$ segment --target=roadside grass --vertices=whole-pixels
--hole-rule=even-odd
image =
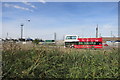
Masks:
[[[21,46],[14,44],[6,44],[8,45],[3,45],[2,57],[3,65],[2,69],[4,78],[16,78],[14,77],[23,78],[119,78],[119,53],[117,49],[109,50],[100,49],[96,50],[86,49],[78,49],[60,48],[48,48],[48,46],[43,46],[33,45],[32,47],[28,46]]]

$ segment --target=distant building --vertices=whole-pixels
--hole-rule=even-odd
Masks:
[[[103,43],[106,43],[106,41],[112,41],[110,42],[120,40],[120,37],[102,37],[103,39]]]

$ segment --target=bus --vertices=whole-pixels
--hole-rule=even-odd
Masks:
[[[79,36],[75,35],[66,35],[65,38],[64,43],[65,47],[76,48],[102,48],[102,38],[79,38]]]
[[[46,40],[45,39],[44,44],[55,44],[55,40]]]

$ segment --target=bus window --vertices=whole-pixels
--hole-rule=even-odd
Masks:
[[[78,45],[99,45],[103,43],[100,42],[79,42]]]
[[[67,36],[66,39],[76,39],[78,37],[74,36]]]
[[[93,42],[89,42],[89,45],[93,45],[95,43]]]
[[[78,45],[84,45],[84,42],[79,42]]]
[[[97,45],[103,44],[100,42],[96,42],[96,46]]]

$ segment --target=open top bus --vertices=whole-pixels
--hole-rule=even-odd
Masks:
[[[79,36],[75,35],[66,35],[65,38],[64,43],[65,47],[78,48],[102,48],[102,38],[79,38]]]

